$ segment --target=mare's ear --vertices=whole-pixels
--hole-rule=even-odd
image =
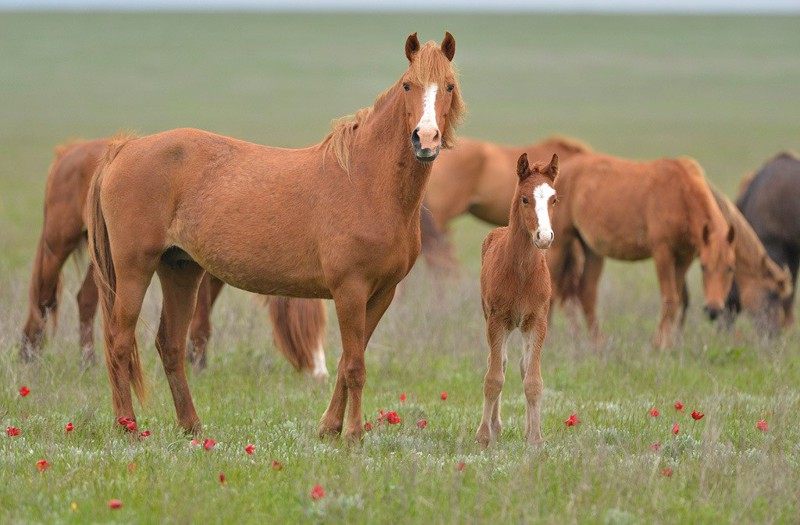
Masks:
[[[726,239],[727,239],[728,244],[733,244],[733,243],[735,239],[735,230],[733,225],[730,225],[729,228]]]
[[[707,223],[703,225],[702,234],[702,240],[705,245],[709,244],[710,233],[710,229],[708,224]]]
[[[559,160],[558,155],[554,153],[549,165],[546,168],[543,173],[543,175],[547,176],[554,184],[555,180],[559,173]]]
[[[441,49],[449,61],[452,61],[455,53],[455,40],[450,32],[446,32],[445,37],[441,44]]]
[[[531,175],[531,172],[528,160],[527,153],[523,153],[518,159],[517,168],[517,174],[521,182]]]
[[[420,44],[416,32],[408,36],[405,46],[405,53],[409,63],[413,62],[414,57],[420,48]]]

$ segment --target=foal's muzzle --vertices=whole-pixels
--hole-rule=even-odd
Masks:
[[[542,231],[538,229],[534,237],[534,243],[537,247],[541,249],[546,249],[550,247],[554,239],[554,232],[550,230]]]
[[[704,306],[704,310],[707,315],[711,321],[714,321],[723,314],[723,308],[712,307],[707,305]]]
[[[420,161],[427,162],[433,161],[438,155],[440,151],[440,146],[436,145],[432,147],[423,147],[421,138],[419,132],[421,128],[417,128],[412,132],[411,139],[412,146],[416,158]],[[434,140],[438,140],[438,131],[437,129],[436,134],[433,138]]]

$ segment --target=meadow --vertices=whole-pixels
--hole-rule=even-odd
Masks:
[[[197,446],[177,428],[172,400],[153,343],[160,305],[159,288],[151,286],[139,328],[151,399],[136,409],[143,439],[122,433],[113,418],[105,366],[80,370],[75,296],[85,260],[67,264],[59,328],[36,365],[22,364],[16,349],[25,315],[31,262],[41,223],[44,182],[55,144],[130,130],[143,134],[189,125],[264,144],[299,148],[321,140],[333,119],[368,105],[406,69],[403,45],[409,32],[440,41],[446,29],[455,35],[461,86],[470,111],[459,134],[509,144],[530,143],[555,132],[579,138],[601,151],[637,159],[685,155],[696,157],[715,185],[733,197],[740,179],[777,153],[800,145],[800,17],[369,14],[5,13],[0,17],[0,325],[0,523],[320,522],[377,523],[790,523],[798,521],[800,474],[800,338],[797,327],[775,339],[763,340],[742,317],[733,333],[719,332],[703,317],[698,265],[688,275],[692,298],[683,341],[673,349],[657,352],[650,345],[660,307],[653,263],[607,263],[600,291],[600,317],[609,343],[598,349],[571,333],[557,311],[543,353],[543,447],[531,450],[523,443],[524,397],[515,364],[521,353],[519,337],[513,338],[503,408],[502,440],[484,451],[473,440],[480,418],[487,350],[478,289],[480,243],[490,228],[470,218],[458,219],[453,232],[463,273],[439,286],[421,262],[414,269],[373,336],[368,351],[364,414],[375,426],[359,446],[317,439],[316,425],[329,400],[332,382],[320,385],[295,373],[273,346],[265,310],[248,293],[226,288],[215,309],[209,369],[189,379],[204,429]],[[331,304],[327,364],[333,372],[342,348]],[[401,423],[377,425],[380,410],[397,412]],[[582,421],[573,427],[563,424],[572,413]],[[316,484],[325,492],[318,500],[310,496]],[[206,438],[218,442],[210,451],[201,446]]]

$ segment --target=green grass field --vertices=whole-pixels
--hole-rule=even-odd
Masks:
[[[800,507],[800,375],[797,328],[773,341],[761,341],[744,318],[734,334],[719,333],[702,317],[698,269],[689,274],[692,303],[682,345],[658,352],[648,344],[657,322],[659,299],[652,263],[608,263],[601,287],[601,319],[610,344],[600,350],[570,336],[563,315],[556,314],[544,352],[543,448],[532,450],[523,445],[524,397],[516,366],[510,366],[504,396],[504,432],[500,442],[484,451],[473,442],[480,417],[486,353],[478,285],[480,243],[489,228],[467,217],[455,222],[455,239],[465,270],[462,278],[437,290],[423,265],[415,268],[374,335],[367,357],[366,417],[375,423],[379,409],[397,411],[403,422],[376,428],[357,448],[316,438],[316,424],[327,404],[332,384],[317,385],[294,373],[273,347],[265,311],[247,293],[226,289],[215,310],[210,369],[189,378],[206,437],[219,442],[211,452],[193,446],[177,427],[171,397],[152,342],[160,305],[157,286],[148,295],[139,329],[152,399],[137,408],[140,427],[152,433],[141,441],[122,434],[112,419],[109,382],[103,365],[80,372],[75,294],[80,282],[75,265],[68,263],[59,330],[36,366],[20,363],[16,346],[24,319],[30,266],[39,231],[44,183],[54,145],[72,139],[108,136],[122,129],[148,133],[189,125],[265,144],[295,147],[319,142],[333,119],[366,106],[405,71],[403,45],[407,34],[418,30],[422,40],[441,39],[446,29],[455,34],[462,89],[470,110],[460,134],[507,143],[529,143],[554,132],[575,136],[606,152],[634,158],[692,155],[706,168],[709,179],[732,196],[740,179],[776,153],[800,145],[800,17],[690,17],[518,15],[50,14],[0,13],[0,358],[0,426],[20,428],[17,436],[0,435],[0,523],[110,522],[587,523],[796,523]],[[332,307],[327,362],[332,371],[342,351]],[[574,412],[583,422],[574,428],[562,424]],[[318,483],[325,496],[315,502],[309,495]],[[521,353],[517,337],[510,356],[514,364]],[[51,467],[41,474],[36,463],[44,458]],[[122,509],[108,509],[110,499],[122,500]],[[706,415],[697,422],[689,415],[694,408]],[[25,384],[32,392],[23,399],[17,390]],[[685,414],[672,408],[676,400],[685,403]],[[770,427],[764,433],[755,428],[762,418]]]

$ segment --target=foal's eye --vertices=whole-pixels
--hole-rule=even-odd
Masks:
[[[453,84],[448,84],[446,87],[447,92],[449,93],[453,92],[455,85]]]
[[[529,201],[527,197],[525,196],[524,196],[521,198],[522,204],[527,205],[529,204]]]
[[[405,82],[402,85],[403,89],[408,92],[409,90],[410,92],[410,87],[409,83]]]
[[[706,272],[706,266],[701,264],[701,270],[702,272]]]
[[[734,268],[731,266],[729,266],[727,270],[728,273],[730,274],[734,272]]]

